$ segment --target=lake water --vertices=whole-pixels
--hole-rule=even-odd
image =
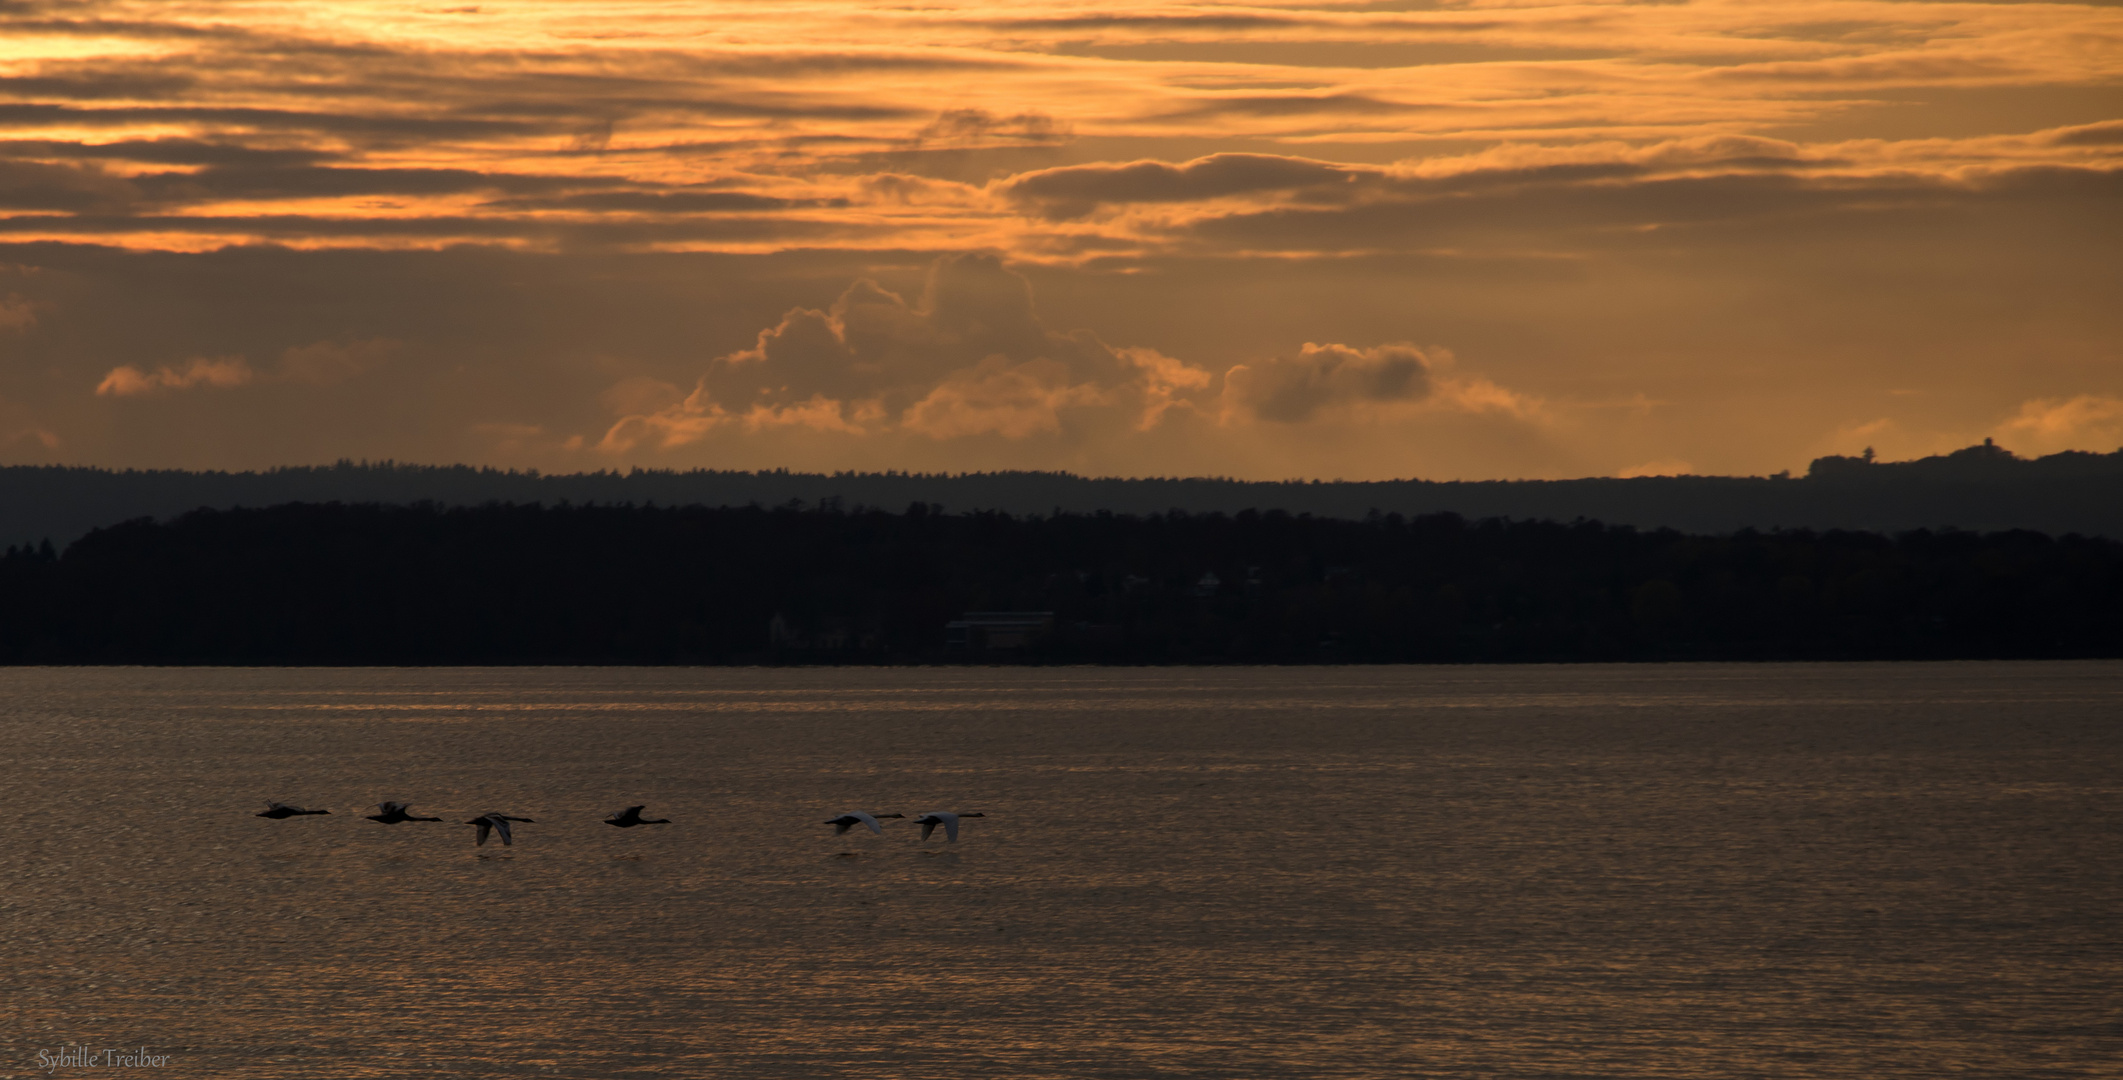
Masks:
[[[2123,1050],[2123,665],[2119,663],[1140,669],[1,669],[0,1076],[299,1078],[479,1076],[804,1078],[2115,1077]],[[982,812],[951,845],[902,821],[836,838],[823,820],[844,810]],[[531,818],[510,847],[475,847],[467,819],[492,808]],[[41,1067],[84,1046],[166,1056],[158,1067]],[[447,820],[383,827],[359,816],[386,797]],[[600,819],[631,802],[675,824],[620,831]],[[277,822],[252,816],[270,798],[333,812]]]

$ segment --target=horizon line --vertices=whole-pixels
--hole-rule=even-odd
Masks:
[[[462,471],[538,480],[605,478],[629,479],[636,476],[807,477],[838,479],[956,480],[986,478],[1043,477],[1095,483],[1204,483],[1275,486],[1381,485],[1392,484],[1535,484],[1597,481],[1722,480],[1771,481],[1805,479],[1824,461],[1866,466],[1906,465],[1955,457],[1972,451],[2021,463],[2032,463],[2065,457],[2123,457],[2123,446],[2112,452],[2068,450],[2025,458],[1986,439],[1983,443],[1918,458],[1890,460],[1831,454],[1812,459],[1808,473],[1795,476],[1789,469],[1766,475],[1687,473],[1629,476],[1601,475],[1557,478],[1429,479],[1414,476],[1372,480],[1352,480],[1344,478],[1297,477],[1269,480],[1206,475],[1094,476],[1063,470],[1013,469],[949,472],[917,472],[897,469],[809,471],[778,467],[751,469],[720,469],[707,466],[657,468],[640,466],[567,472],[465,463],[440,464],[344,457],[325,464],[289,464],[247,469],[117,466],[82,464],[0,464],[0,472],[30,470],[76,471],[120,475],[184,474],[193,476],[264,477],[276,474],[351,470],[452,472]]]

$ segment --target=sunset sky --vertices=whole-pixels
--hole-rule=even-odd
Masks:
[[[357,458],[544,468],[1065,469],[1085,474],[1477,478],[1798,471],[1825,452],[1914,457],[1991,438],[2026,455],[2123,444],[2123,5],[1725,0],[1682,2],[1034,2],[185,0],[12,0],[0,11],[0,462],[243,469]]]

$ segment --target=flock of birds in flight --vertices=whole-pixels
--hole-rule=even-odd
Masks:
[[[533,819],[491,811],[463,823],[476,826],[476,846],[483,846],[491,834],[498,835],[503,846],[512,846],[511,823],[535,823]],[[962,813],[931,811],[916,815],[913,820],[921,826],[921,838],[925,843],[939,825],[944,829],[947,842],[956,842],[961,819],[985,817],[983,813]],[[873,815],[862,811],[849,811],[822,823],[835,826],[835,836],[843,835],[859,824],[882,836],[881,819],[904,819],[906,815],[897,813]],[[365,816],[369,820],[388,825],[411,821],[438,822],[443,818],[413,816],[409,802],[386,801],[376,805],[377,813]],[[643,819],[644,805],[634,805],[604,817],[604,823],[618,828],[671,823],[668,819]],[[328,810],[312,810],[278,802],[268,802],[267,809],[254,816],[278,820],[297,816],[328,815]]]

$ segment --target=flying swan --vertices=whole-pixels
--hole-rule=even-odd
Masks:
[[[379,813],[365,816],[368,820],[388,825],[408,821],[440,822],[441,817],[422,817],[410,815],[410,803],[395,801],[386,801],[378,804]]]
[[[975,818],[984,817],[983,813],[926,812],[916,817],[915,821],[922,826],[922,841],[926,841],[937,826],[942,825],[946,831],[947,842],[955,842],[958,834],[959,823],[962,818]]]
[[[835,825],[835,836],[844,835],[857,824],[866,825],[873,833],[882,834],[879,818],[905,818],[904,814],[895,813],[891,814],[873,815],[859,810],[846,812],[835,818],[826,820],[822,823]]]
[[[639,825],[664,824],[670,823],[668,819],[643,819],[640,814],[646,806],[638,805],[628,807],[621,811],[608,815],[604,820],[606,824],[621,828],[629,828]]]
[[[533,819],[514,817],[497,812],[490,812],[464,823],[477,826],[476,844],[482,847],[487,840],[490,830],[497,832],[504,846],[513,845],[509,822],[533,823]]]

